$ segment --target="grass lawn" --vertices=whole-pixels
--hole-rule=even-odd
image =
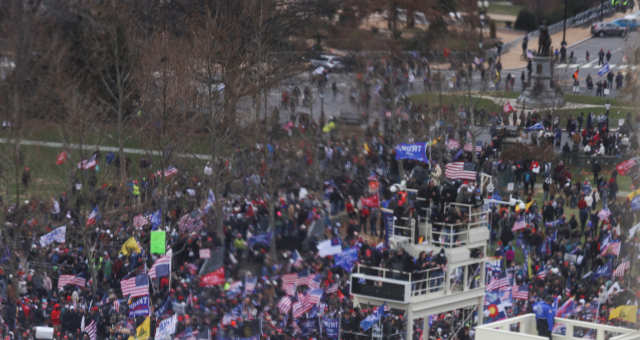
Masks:
[[[101,145],[117,147],[118,143],[117,128],[112,124],[93,123],[84,133],[76,133],[77,128],[66,133],[58,123],[41,120],[29,120],[24,123],[23,134],[23,139],[43,141],[65,142],[69,143]],[[148,128],[141,128],[130,125],[124,128],[123,135],[123,146],[129,148],[152,149],[157,150],[163,147],[157,143],[151,142],[152,136]],[[181,147],[195,153],[208,153],[207,142],[209,137],[206,135],[191,134],[192,138],[188,139],[190,145]],[[11,131],[7,129],[0,129],[0,137],[8,138],[11,137]],[[186,140],[181,138],[183,142]]]
[[[424,104],[428,104],[431,106],[438,106],[442,101],[442,105],[453,105],[457,107],[460,105],[467,106],[469,103],[469,98],[467,95],[459,94],[449,94],[443,93],[441,97],[439,93],[430,92],[411,96],[411,100],[415,103],[420,105]],[[500,110],[503,108],[489,99],[474,97],[472,94],[471,101],[471,105],[479,109],[483,108],[490,112]]]
[[[590,111],[597,115],[604,114],[607,110],[603,107],[601,108],[590,108],[568,109],[559,109],[555,111],[554,115],[558,115],[560,117],[561,127],[565,128],[567,119],[570,117],[577,118],[581,112],[584,113],[586,124],[586,117]],[[618,128],[618,120],[626,117],[627,112],[631,112],[627,107],[612,106],[610,112],[610,119],[609,123],[611,128]]]
[[[517,16],[519,12],[523,7],[518,5],[513,5],[509,3],[505,2],[491,2],[488,8],[487,12],[490,14],[497,14],[510,15]]]
[[[47,199],[53,195],[57,196],[70,189],[74,172],[79,176],[83,173],[75,169],[82,156],[78,150],[71,150],[70,158],[63,165],[56,165],[56,159],[61,150],[55,148],[36,146],[22,146],[24,160],[22,164],[30,169],[31,179],[29,186],[25,189],[21,187],[21,200],[33,198]],[[5,144],[0,144],[0,152],[4,155],[3,159],[2,176],[0,176],[0,195],[5,202],[15,202],[16,196],[16,174],[14,164],[11,158],[13,154],[13,145]],[[161,168],[160,158],[134,154],[126,154],[131,162],[129,166],[127,175],[128,179],[141,178]],[[106,153],[104,151],[98,160],[97,185],[119,183],[119,169],[113,164],[107,164],[105,158]],[[179,169],[194,169],[203,167],[203,161],[189,158],[179,158],[171,163]],[[139,166],[141,158],[151,159],[152,165],[148,168],[142,170]],[[20,167],[17,176],[17,181],[21,180],[23,166]],[[85,157],[91,154],[88,150]]]

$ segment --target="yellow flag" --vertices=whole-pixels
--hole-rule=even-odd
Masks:
[[[132,253],[137,253],[137,254],[141,253],[141,249],[138,243],[135,239],[134,237],[131,237],[122,245],[121,252],[123,255],[127,256]]]
[[[609,320],[615,319],[617,318],[628,322],[635,323],[637,320],[637,306],[633,305],[625,305],[614,308],[610,311]]]
[[[532,201],[531,201],[525,205],[525,211],[529,211],[530,207],[533,205],[534,201],[533,199]]]
[[[145,318],[145,319],[136,329],[135,337],[133,336],[129,336],[128,340],[146,340],[150,338],[150,318],[149,316]]]
[[[364,147],[365,153],[369,154],[370,153],[370,149],[367,143],[364,143]]]
[[[636,189],[638,190],[633,191],[627,195],[627,199],[630,200],[632,200],[635,196],[640,195],[640,189]]]

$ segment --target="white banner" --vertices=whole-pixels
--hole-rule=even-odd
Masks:
[[[155,339],[158,340],[163,340],[167,339],[168,340],[172,339],[172,335],[174,334],[176,330],[177,318],[177,314],[173,314],[173,316],[169,318],[163,320],[158,323],[156,330]]]
[[[63,243],[65,243],[66,233],[66,226],[61,226],[48,233],[40,237],[40,243],[42,247],[45,247],[54,242]]]

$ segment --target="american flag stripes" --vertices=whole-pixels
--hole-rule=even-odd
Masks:
[[[158,276],[157,271],[158,267],[164,265],[168,265],[169,267],[169,274],[171,271],[172,253],[172,249],[170,249],[166,254],[156,260],[149,271],[148,275],[151,279],[155,279]]]
[[[293,273],[291,274],[287,274],[282,276],[282,287],[285,291],[287,295],[293,296],[295,292],[297,280],[298,280],[298,275],[297,273]]]
[[[506,277],[492,279],[488,285],[487,285],[486,289],[490,291],[497,290],[502,288],[507,287],[510,285],[509,278],[505,276]]]
[[[305,313],[305,308],[302,302],[298,301],[298,302],[293,303],[292,308],[292,314],[293,318],[297,319]]]
[[[77,164],[78,169],[88,170],[89,169],[96,167],[97,163],[96,156],[96,154],[93,154],[89,159],[85,160],[83,160]]]
[[[292,306],[292,302],[289,296],[283,296],[278,303],[278,308],[282,314],[286,314],[290,311]]]
[[[323,295],[323,290],[321,289],[314,289],[312,290],[311,290],[303,297],[302,302],[305,307],[306,310],[310,309],[315,305],[320,302],[321,299]]]
[[[544,280],[546,278],[547,274],[545,269],[543,269],[539,271],[536,275],[537,278],[540,279]]]
[[[116,312],[119,312],[120,307],[120,303],[118,299],[115,299],[113,302],[113,307]]]
[[[512,294],[512,298],[514,299],[523,300],[527,300],[528,298],[529,291],[528,290],[528,286],[524,285],[520,286],[514,285],[513,287]]]
[[[147,275],[141,274],[134,277],[127,279],[121,280],[121,288],[123,296],[137,297],[149,294],[149,281]]]
[[[454,162],[446,164],[445,169],[445,174],[447,178],[452,179],[457,179],[475,181],[477,173],[476,173],[474,164],[469,162],[464,162]]]
[[[623,277],[625,272],[626,271],[630,269],[630,261],[626,260],[628,261],[624,261],[618,265],[616,269],[614,270],[613,275],[615,277]]]
[[[615,241],[608,243],[601,252],[601,256],[605,256],[605,255],[609,254],[617,256],[619,255],[621,246],[621,242],[619,241]]]
[[[84,278],[73,275],[60,275],[60,276],[58,280],[58,289],[62,291],[63,287],[69,284],[74,285],[80,287],[85,287],[86,281]]]
[[[526,229],[527,225],[525,219],[523,218],[515,222],[512,228],[512,232],[515,232],[521,230]]]
[[[482,146],[479,144],[477,144],[474,148],[471,143],[466,143],[463,148],[464,151],[469,152],[475,151],[476,152],[482,152]]]
[[[96,340],[97,338],[97,325],[95,320],[92,320],[90,324],[85,327],[83,331],[89,335],[90,340]]]
[[[296,281],[296,285],[299,286],[304,286],[302,285],[310,286],[314,280],[314,276],[312,275],[306,275],[308,276],[298,277],[298,279]]]
[[[338,288],[338,283],[334,283],[326,289],[326,293],[330,294],[335,293],[337,292]]]

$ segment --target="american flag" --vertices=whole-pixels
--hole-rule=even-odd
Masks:
[[[509,278],[505,276],[506,277],[492,279],[486,288],[487,290],[491,291],[503,288],[503,287],[507,287],[510,285]]]
[[[308,276],[298,277],[296,284],[298,286],[304,286],[302,285],[310,286],[310,285],[314,279],[314,276],[312,275],[306,275]]]
[[[113,302],[113,306],[115,311],[118,312],[119,312],[120,304],[119,300],[117,299],[116,298]]]
[[[326,292],[329,294],[334,293],[336,293],[338,289],[338,283],[335,283],[333,284],[327,288]]]
[[[292,306],[292,302],[290,298],[287,296],[285,296],[281,298],[281,299],[278,303],[278,309],[280,310],[281,314],[288,314]]]
[[[97,208],[98,207],[94,207],[89,216],[87,217],[86,224],[87,227],[92,225],[96,224],[97,220],[100,218],[100,214]]]
[[[165,171],[164,169],[164,177],[170,177],[178,173],[178,169],[173,166],[169,166]],[[161,177],[163,173],[160,169],[156,172],[156,176]]]
[[[287,274],[282,276],[282,287],[288,295],[293,296],[295,292],[296,287],[298,278],[298,274],[297,273],[293,273],[291,274]]]
[[[604,255],[611,254],[617,256],[619,255],[621,246],[621,242],[619,241],[615,241],[607,244],[606,248],[601,252],[601,256],[606,256]]]
[[[168,265],[169,267],[169,274],[171,270],[172,254],[172,250],[170,249],[166,254],[156,260],[149,271],[148,275],[151,279],[155,279],[157,276],[157,268],[162,265]]]
[[[309,309],[311,308],[318,303],[319,303],[323,295],[323,290],[318,288],[319,289],[314,289],[309,291],[303,298],[302,302],[305,307],[305,309]]]
[[[292,308],[292,314],[293,318],[297,319],[305,313],[305,308],[303,304],[303,303],[298,301],[298,302],[293,303]]]
[[[96,340],[97,338],[97,325],[95,320],[92,320],[90,324],[85,327],[83,331],[89,335],[90,340]]]
[[[473,148],[471,143],[466,143],[463,148],[464,151],[469,152],[475,151],[476,152],[482,152],[482,145],[478,143],[477,143],[475,147],[474,146]]]
[[[615,277],[623,277],[625,272],[626,271],[630,269],[630,261],[626,260],[628,261],[624,261],[618,265],[616,269],[614,270],[613,275]]]
[[[541,269],[537,274],[536,277],[539,279],[545,280],[543,279],[545,279],[547,274],[545,269]]]
[[[449,139],[446,144],[448,150],[456,150],[460,148],[460,144],[457,140],[453,139]]]
[[[147,275],[141,274],[134,277],[127,279],[121,280],[121,288],[123,296],[127,296],[136,297],[147,295],[149,294],[149,281]]]
[[[526,229],[527,225],[524,218],[522,218],[515,222],[512,228],[512,232],[515,232],[521,230]]]
[[[73,275],[60,275],[60,276],[58,280],[58,289],[62,291],[63,287],[69,284],[74,285],[80,287],[85,287],[86,281],[84,278]]]
[[[476,173],[474,164],[469,162],[453,162],[446,164],[445,170],[445,174],[447,178],[454,179],[458,179],[476,181]]]
[[[77,164],[78,169],[88,170],[89,169],[94,168],[97,164],[96,158],[96,154],[93,154],[89,159],[85,160],[83,160]]]
[[[528,290],[528,286],[524,285],[520,286],[515,285],[513,286],[512,295],[513,299],[523,300],[527,300],[528,298],[529,291]]]

